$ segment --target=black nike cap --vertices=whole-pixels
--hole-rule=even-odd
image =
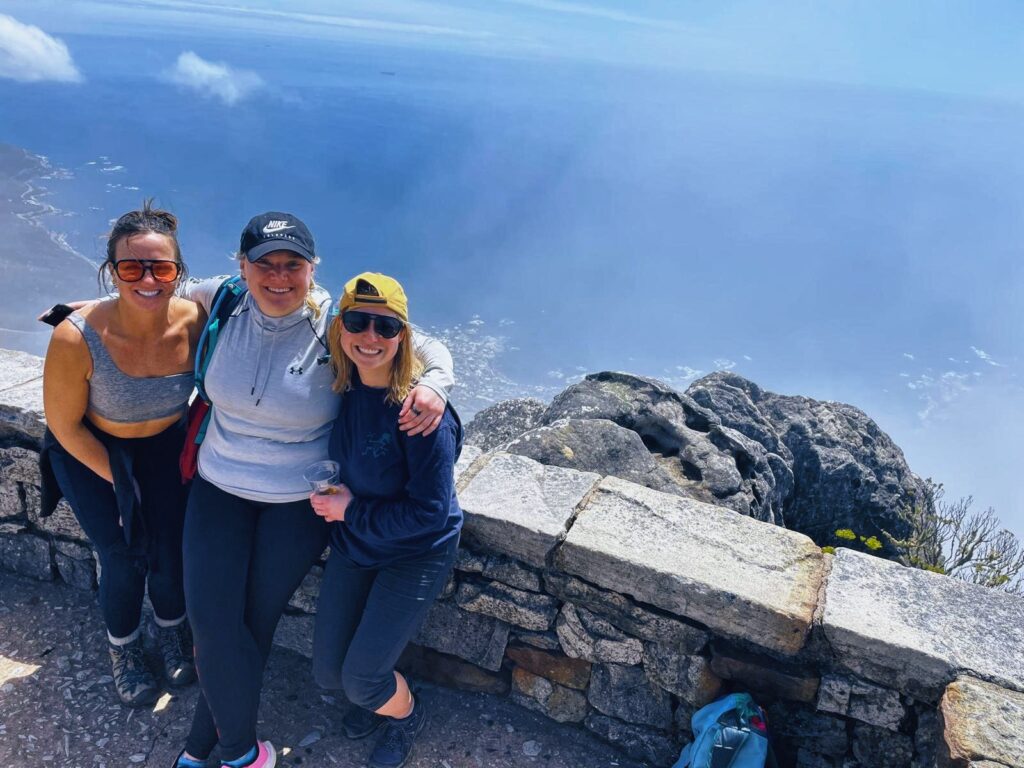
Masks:
[[[255,262],[267,254],[279,250],[285,250],[293,252],[312,262],[315,258],[315,248],[313,236],[303,222],[292,214],[280,212],[266,212],[252,218],[242,232],[240,242],[240,250],[250,262]]]

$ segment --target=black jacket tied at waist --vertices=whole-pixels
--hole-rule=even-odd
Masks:
[[[134,475],[135,448],[139,440],[119,438],[102,431],[86,421],[85,424],[90,431],[107,448],[113,479],[113,487],[124,537],[130,553],[134,555],[150,555],[150,570],[158,571],[159,567],[147,536],[146,524],[142,514],[139,490]],[[70,456],[48,428],[44,435],[39,460],[41,476],[40,516],[45,517],[52,515],[59,501],[64,496],[52,467],[52,454],[55,450]]]

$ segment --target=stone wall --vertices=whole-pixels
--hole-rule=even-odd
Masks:
[[[577,723],[652,765],[670,765],[689,736],[689,718],[695,710],[727,690],[748,689],[765,705],[782,764],[818,768],[929,768],[937,766],[1024,766],[1024,600],[847,550],[827,556],[805,536],[713,506],[611,477],[540,464],[527,457],[468,448],[457,469],[459,494],[467,522],[455,572],[402,663],[403,668],[443,684],[502,694],[561,723]],[[40,579],[60,578],[83,589],[96,584],[92,552],[66,506],[44,521],[38,517],[38,472],[35,462],[42,425],[39,358],[0,350],[0,567]],[[276,641],[308,655],[321,568],[315,566],[295,595]]]

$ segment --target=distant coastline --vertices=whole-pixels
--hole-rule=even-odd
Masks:
[[[95,295],[96,264],[74,248],[54,223],[69,214],[46,199],[53,194],[46,181],[70,178],[70,172],[51,163],[48,157],[17,146],[0,143],[0,202],[0,223],[4,236],[0,242],[0,273],[8,278],[0,282],[0,346],[43,355],[49,340],[49,329],[35,321],[36,316],[49,305],[61,300]]]
[[[48,228],[45,222],[46,217],[58,218],[68,214],[46,200],[54,192],[38,182],[57,179],[61,180],[71,178],[73,174],[65,168],[55,167],[47,156],[31,152],[24,148],[11,145],[0,145],[0,164],[5,156],[2,150],[7,147],[21,153],[26,162],[22,169],[29,177],[24,181],[25,189],[20,198],[29,207],[22,212],[14,211],[15,216],[30,225],[42,228],[54,244],[64,251],[83,260],[92,267],[99,266],[69,244],[66,234]],[[9,172],[0,165],[0,176]],[[24,174],[20,172],[10,174],[16,178]]]

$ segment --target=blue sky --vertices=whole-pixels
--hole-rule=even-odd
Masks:
[[[146,139],[186,143],[190,133],[224,136],[246,124],[258,134],[232,138],[252,152],[286,131],[261,114],[261,104],[292,115],[300,139],[327,154],[331,141],[311,132],[319,125],[338,131],[339,160],[330,166],[363,181],[360,190],[334,187],[313,176],[280,194],[311,215],[318,236],[346,251],[366,249],[369,268],[430,243],[447,256],[429,262],[438,276],[455,271],[474,287],[431,304],[428,319],[440,327],[476,322],[495,364],[481,373],[547,393],[586,370],[615,367],[660,376],[683,388],[695,376],[721,367],[734,370],[775,391],[851,402],[864,410],[901,444],[914,471],[943,480],[953,496],[972,494],[1024,535],[1024,494],[1015,476],[1022,397],[1024,142],[1024,4],[973,3],[588,2],[497,0],[493,2],[67,2],[0,0],[0,12],[64,42],[67,52],[48,50],[51,83],[18,83],[24,120],[0,116],[0,127],[28,135],[35,119],[28,95],[72,111],[91,93],[97,110],[127,77],[148,81],[169,114],[109,114]],[[170,169],[134,158],[132,184],[175,200],[194,224],[196,248],[232,241],[247,205],[265,207],[257,190],[238,190],[244,200],[215,216],[190,205],[185,177],[161,188]],[[388,215],[387,225],[350,241],[312,201],[334,196],[347,224]],[[41,127],[40,140],[60,144],[60,127]],[[214,158],[219,172],[230,172],[230,159]],[[439,289],[423,277],[421,291]]]

